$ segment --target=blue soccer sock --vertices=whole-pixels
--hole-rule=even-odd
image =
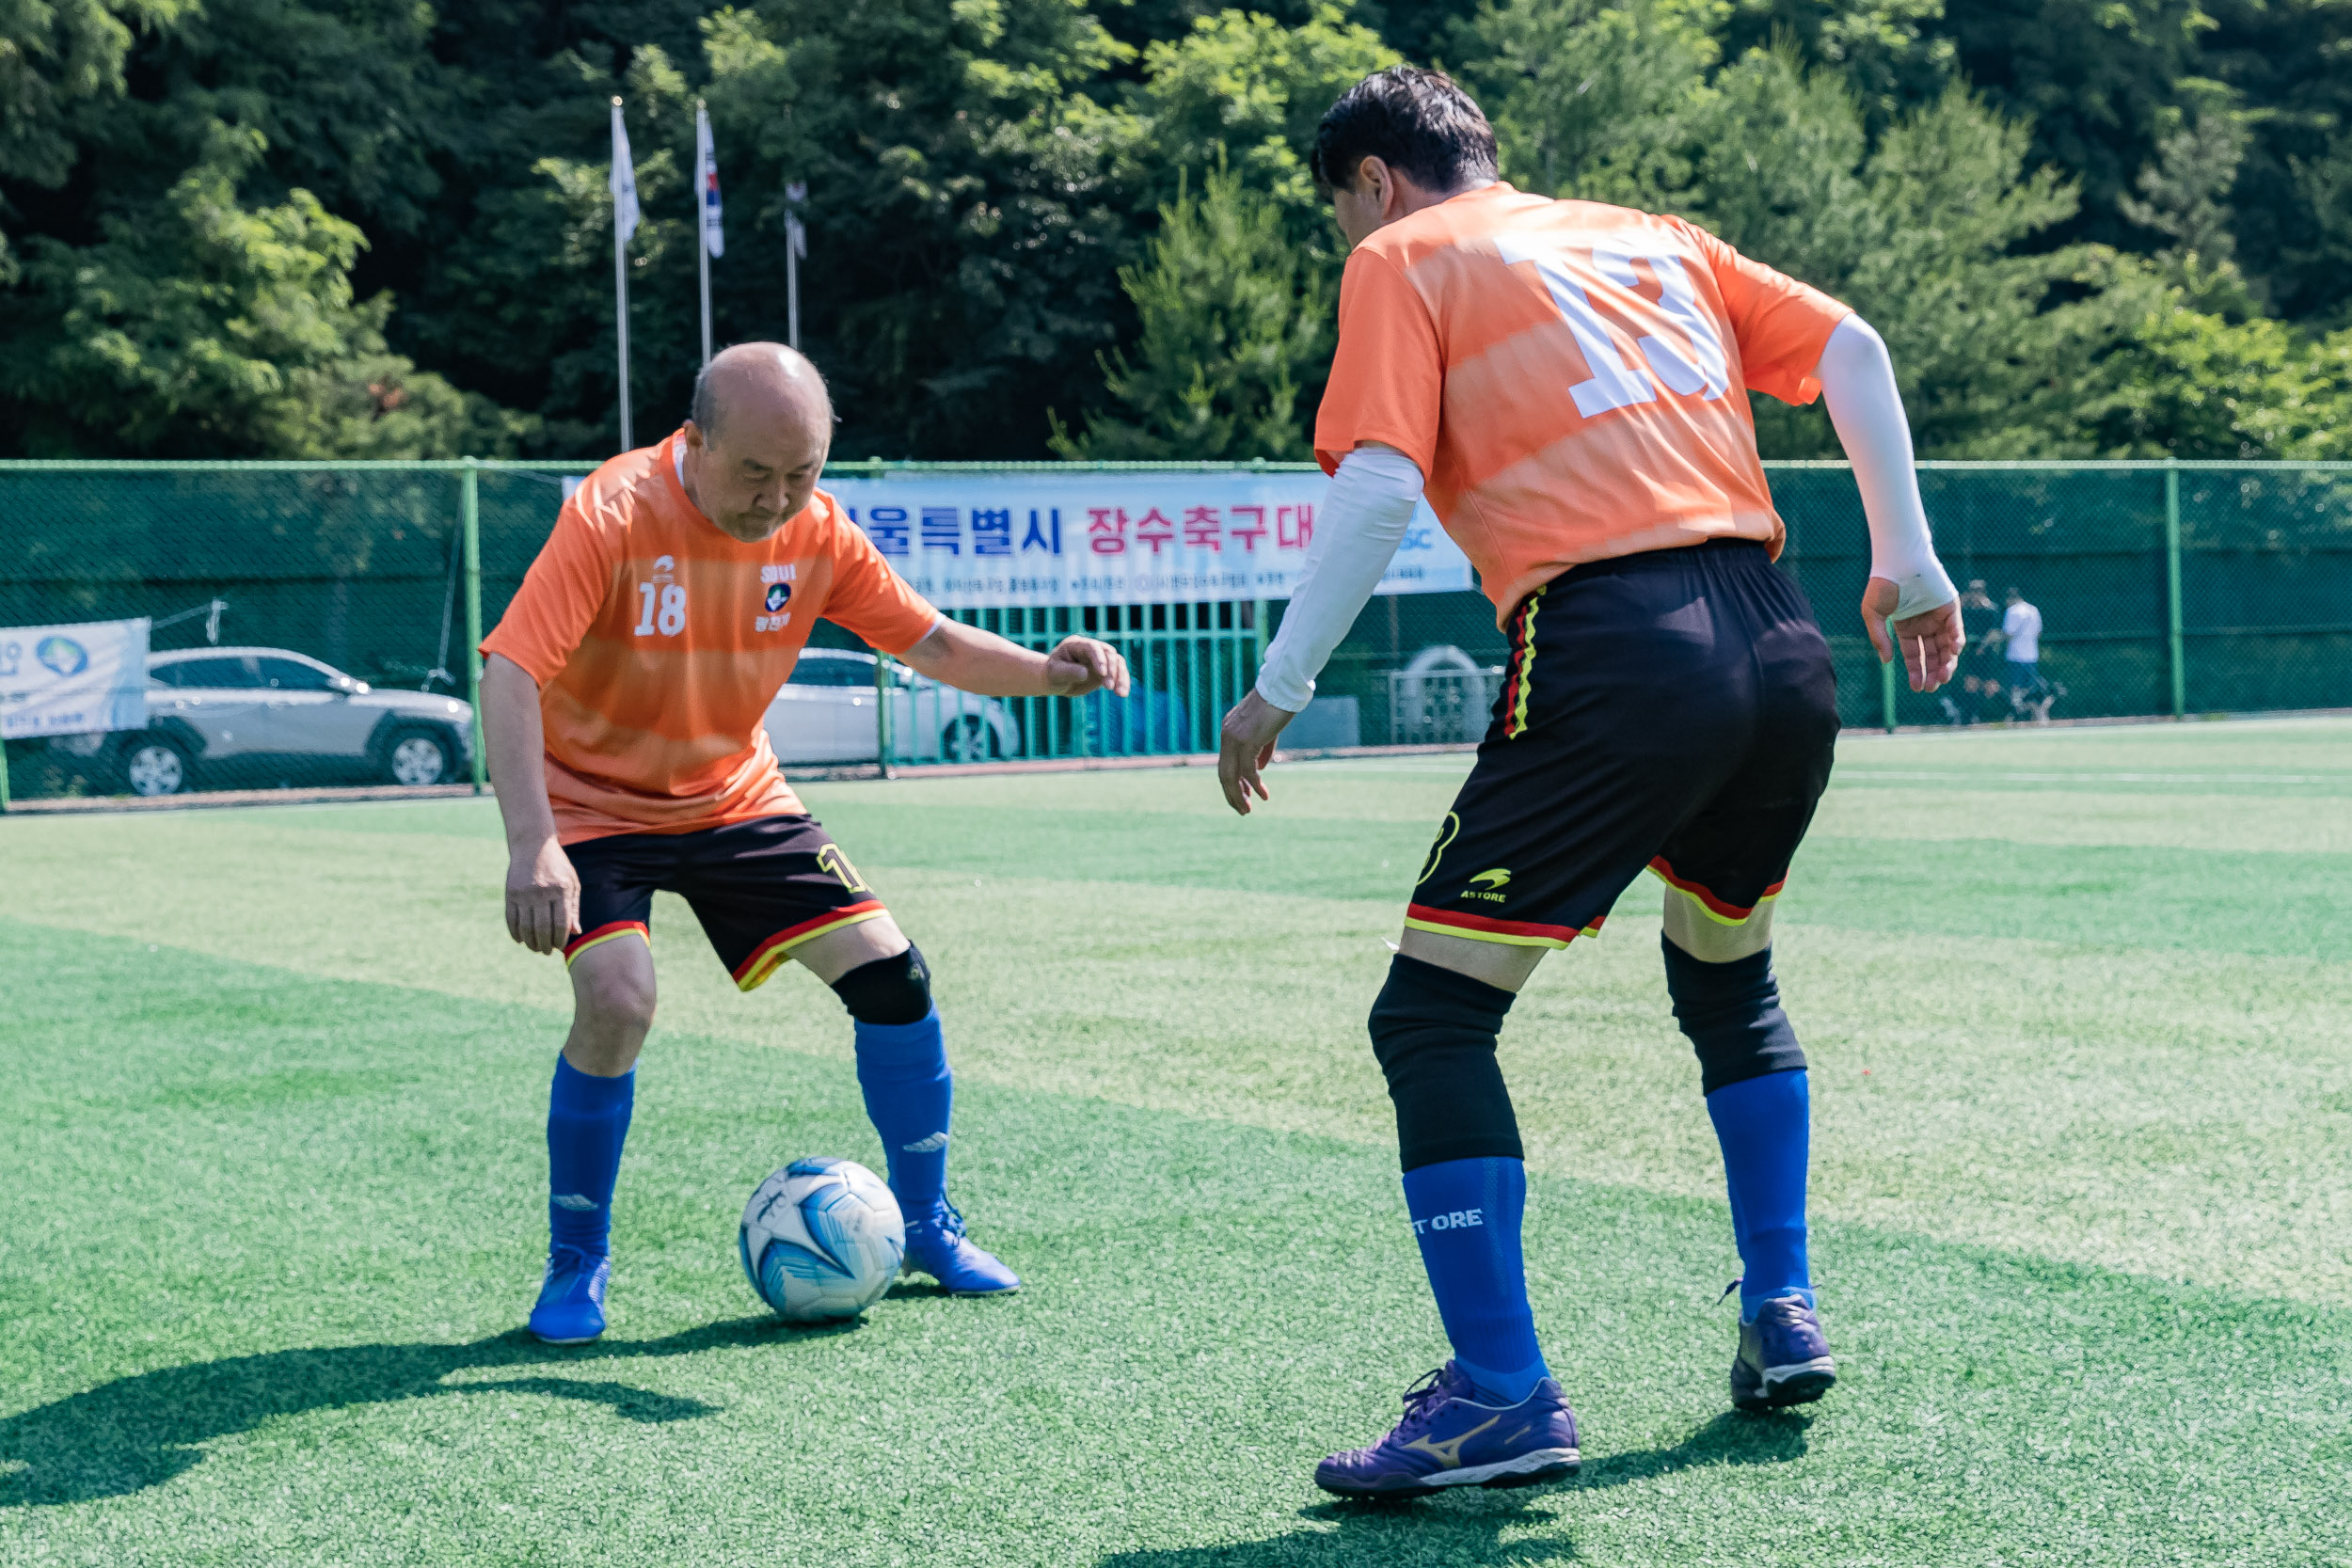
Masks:
[[[547,1130],[550,1176],[549,1227],[551,1244],[575,1247],[598,1257],[608,1253],[612,1195],[633,1104],[634,1071],[608,1078],[580,1072],[559,1054],[551,1087]]]
[[[1806,1186],[1809,1148],[1809,1090],[1807,1071],[1800,1069],[1753,1077],[1717,1089],[1706,1099],[1724,1158],[1737,1241],[1743,1269],[1740,1290],[1742,1320],[1752,1320],[1762,1303],[1778,1295],[1798,1294],[1813,1305],[1807,1253]]]
[[[1806,1247],[1805,1200],[1809,1138],[1809,1098],[1805,1058],[1781,1004],[1770,947],[1724,962],[1702,961],[1665,938],[1661,943],[1676,1018],[1695,1050],[1702,1069],[1702,1088],[1723,1153],[1735,1237],[1742,1261],[1741,1302],[1743,1319],[1752,1319],[1762,1301],[1795,1292],[1812,1303]]]
[[[1549,1372],[1537,1343],[1525,1285],[1521,1233],[1527,1188],[1521,1160],[1484,1156],[1437,1163],[1406,1171],[1403,1180],[1414,1231],[1457,1366],[1490,1402],[1511,1405],[1525,1400]]]
[[[944,1199],[952,1103],[952,1074],[947,1064],[940,1022],[935,1007],[913,1024],[880,1024],[858,1021],[854,1025],[857,1075],[868,1116],[886,1148],[890,1187],[910,1224],[931,1215]]]

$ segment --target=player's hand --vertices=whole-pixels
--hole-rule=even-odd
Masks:
[[[1047,655],[1046,678],[1055,695],[1077,697],[1106,688],[1116,696],[1126,696],[1130,689],[1129,667],[1121,655],[1105,642],[1080,636],[1068,637]]]
[[[506,919],[511,938],[533,952],[544,954],[560,951],[579,927],[580,886],[577,873],[557,840],[550,835],[532,846],[516,846],[512,848],[505,893]]]
[[[1253,791],[1259,800],[1271,800],[1261,772],[1272,762],[1277,738],[1295,713],[1274,706],[1253,689],[1227,714],[1221,726],[1218,778],[1226,800],[1238,815],[1249,815]]]
[[[1965,641],[1958,599],[1914,616],[1888,621],[1900,597],[1897,583],[1875,576],[1868,579],[1859,607],[1866,629],[1882,664],[1894,660],[1899,653],[1911,690],[1922,693],[1933,692],[1952,679]]]

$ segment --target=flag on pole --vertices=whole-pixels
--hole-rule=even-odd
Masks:
[[[612,147],[610,186],[613,201],[618,420],[622,451],[633,450],[633,430],[630,398],[627,245],[640,221],[640,208],[620,97],[612,98]]]
[[[629,145],[623,117],[622,101],[616,96],[612,101],[611,113],[612,158],[610,187],[613,200],[615,228],[619,243],[625,245],[638,226],[641,214]]]
[[[701,223],[703,242],[708,255],[715,258],[724,255],[721,195],[713,137],[707,110],[698,103],[696,115],[696,165],[700,174],[701,200]]]
[[[791,182],[786,187],[786,245],[787,309],[787,343],[797,351],[801,346],[801,330],[799,287],[799,263],[807,254],[805,227],[799,211],[806,203],[807,188],[804,182]]]

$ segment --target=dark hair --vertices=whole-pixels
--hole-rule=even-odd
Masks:
[[[1310,166],[1318,188],[1327,194],[1335,185],[1352,189],[1363,158],[1375,155],[1420,185],[1436,192],[1452,192],[1473,181],[1495,179],[1498,168],[1496,135],[1482,110],[1451,78],[1439,71],[1402,65],[1376,71],[1343,93],[1319,121]]]

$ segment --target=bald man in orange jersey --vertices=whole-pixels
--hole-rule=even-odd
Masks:
[[[576,1010],[549,1095],[550,1256],[529,1326],[548,1343],[584,1343],[604,1332],[612,1196],[633,1098],[633,1069],[655,1013],[656,982],[648,927],[656,890],[684,895],[739,989],[751,991],[793,959],[834,990],[853,1019],[859,1078],[907,1225],[907,1262],[960,1295],[1016,1290],[1015,1274],[970,1241],[945,1188],[952,1085],[924,960],[874,892],[782,778],[762,719],[821,615],[942,683],[990,696],[1045,696],[1129,689],[1124,660],[1105,643],[1073,636],[1044,655],[942,617],[894,572],[818,483],[829,447],[834,414],[816,368],[783,345],[751,342],[716,356],[696,384],[692,419],[661,443],[609,461],[570,498],[513,604],[483,646],[485,742],[510,849],[505,908],[510,935],[535,952],[565,955]]]

